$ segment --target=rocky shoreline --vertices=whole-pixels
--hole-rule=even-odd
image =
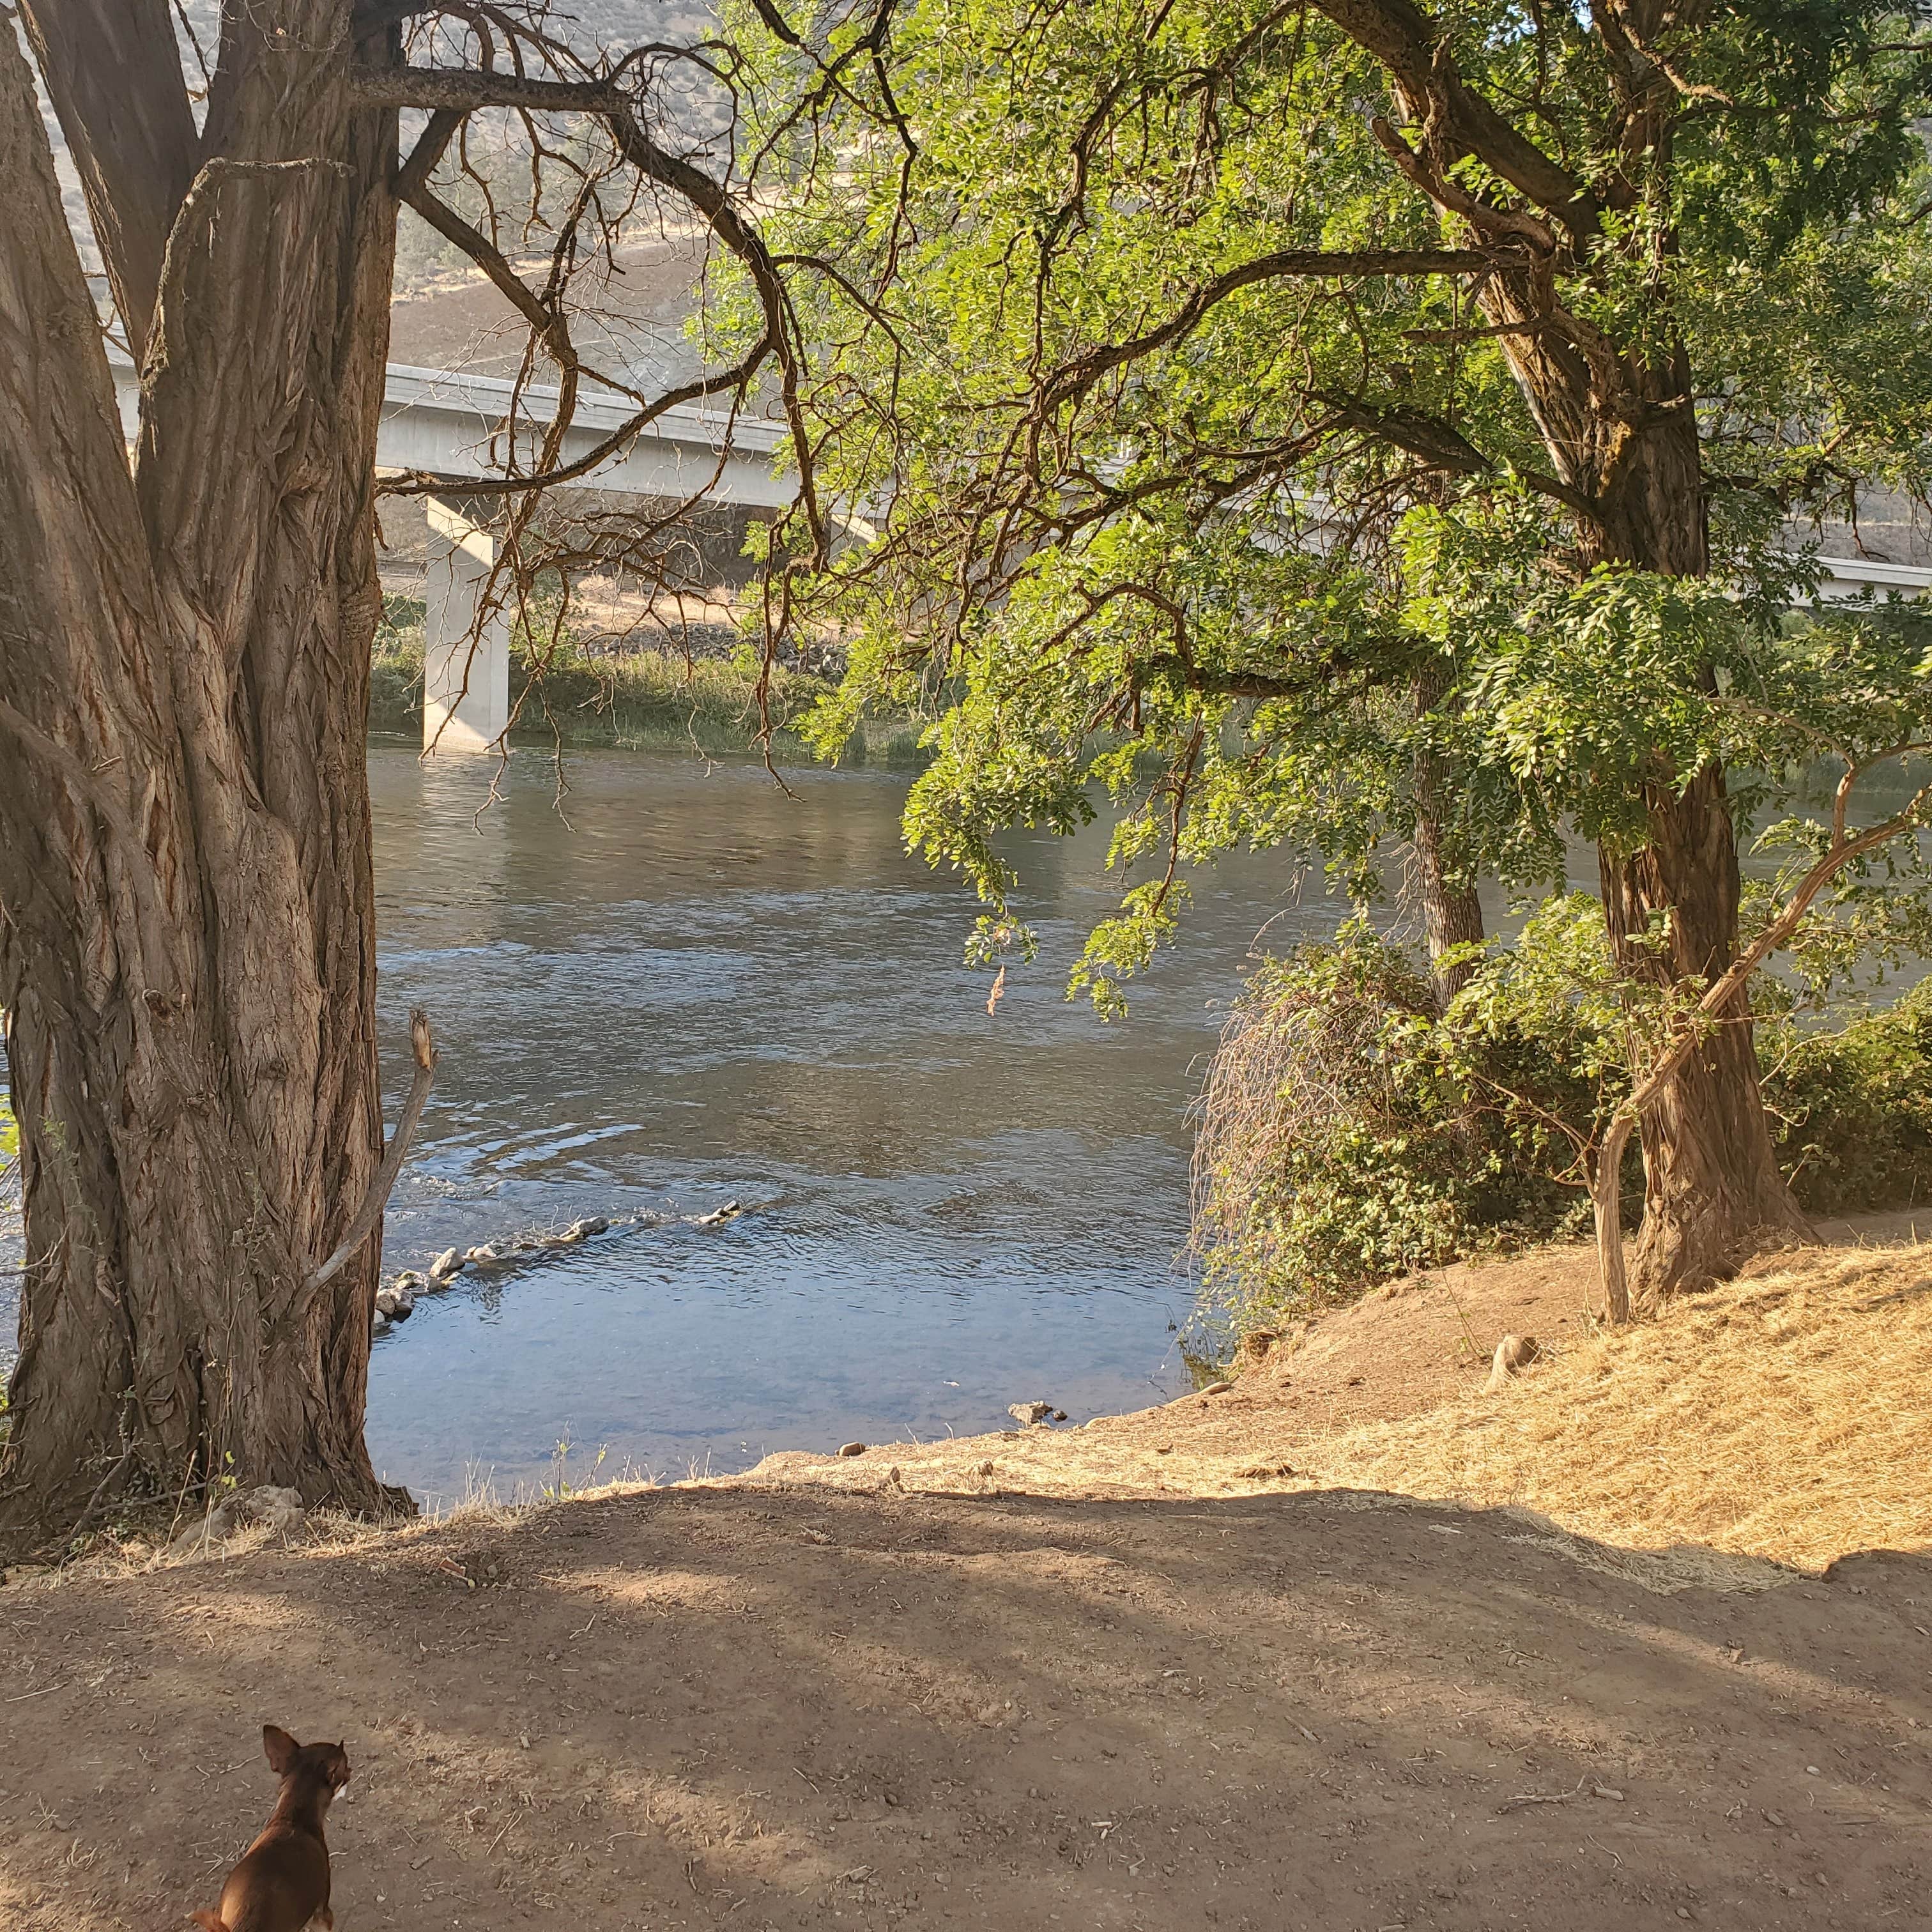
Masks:
[[[744,1209],[734,1198],[704,1215],[668,1218],[641,1213],[620,1217],[590,1216],[580,1218],[557,1232],[526,1231],[496,1243],[477,1245],[460,1251],[452,1246],[436,1256],[427,1270],[406,1269],[398,1271],[377,1289],[372,1320],[372,1340],[383,1337],[411,1316],[419,1299],[450,1291],[461,1276],[472,1271],[502,1274],[530,1265],[622,1228],[671,1225],[674,1220],[694,1227],[716,1227],[736,1218]]]

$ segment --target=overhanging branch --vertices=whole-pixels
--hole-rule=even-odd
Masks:
[[[601,80],[574,82],[478,69],[385,68],[358,62],[351,68],[351,83],[359,103],[365,106],[447,110],[464,114],[492,107],[511,107],[537,112],[582,112],[603,115],[628,112],[635,104],[634,98],[620,88]]]
[[[1081,394],[1108,372],[1183,340],[1214,308],[1243,289],[1281,279],[1348,279],[1489,274],[1497,267],[1497,256],[1490,251],[1457,248],[1349,251],[1285,250],[1255,258],[1205,284],[1185,299],[1166,323],[1125,342],[1097,349],[1066,365],[1053,376],[1042,398],[1044,406],[1052,408]]]

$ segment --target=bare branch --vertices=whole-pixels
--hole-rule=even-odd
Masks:
[[[426,1013],[418,1007],[410,1016],[411,1042],[415,1064],[410,1090],[383,1160],[340,1244],[302,1285],[304,1296],[320,1288],[345,1265],[380,1221],[420,1120],[432,1084],[437,1056]]]
[[[358,101],[364,106],[430,109],[467,113],[490,107],[514,107],[532,111],[600,114],[627,112],[637,104],[633,95],[604,80],[569,81],[482,70],[378,67],[358,62],[352,67],[351,82]]]

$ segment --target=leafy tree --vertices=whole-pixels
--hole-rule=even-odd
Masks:
[[[1922,10],[1870,2],[1426,8],[1406,0],[1109,0],[1099,5],[928,0],[896,14],[884,48],[821,13],[808,32],[760,0],[766,135],[748,165],[783,212],[782,258],[812,297],[813,472],[863,523],[831,571],[788,577],[782,621],[836,617],[856,634],[844,694],[820,720],[828,748],[868,703],[938,696],[933,765],[913,794],[907,830],[934,860],[964,868],[992,904],[981,945],[1020,937],[994,834],[1016,821],[1072,828],[1111,794],[1118,860],[1150,863],[1075,976],[1106,998],[1170,928],[1184,864],[1246,842],[1318,850],[1340,883],[1366,896],[1384,841],[1412,840],[1423,872],[1440,998],[1455,992],[1474,874],[1546,881],[1572,830],[1597,844],[1608,938],[1631,995],[1664,1029],[1639,1109],[1648,1183],[1637,1277],[1657,1291],[1724,1273],[1757,1232],[1804,1225],[1775,1162],[1761,1102],[1740,954],[1739,824],[1831,748],[1854,765],[1924,737],[1923,649],[1892,616],[1788,635],[1782,614],[1808,580],[1780,544],[1790,518],[1846,511],[1873,484],[1924,494],[1932,416],[1924,146],[1914,128],[1930,72]],[[1684,1036],[1666,1019],[1718,986],[1723,997]]]

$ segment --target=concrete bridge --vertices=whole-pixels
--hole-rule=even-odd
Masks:
[[[489,614],[476,637],[478,610],[496,559],[496,540],[463,489],[464,483],[501,480],[511,465],[529,470],[560,398],[556,388],[515,385],[500,378],[390,364],[376,452],[379,466],[447,479],[449,487],[426,499],[432,545],[426,592],[424,744],[450,751],[496,749],[508,724],[510,621],[506,611]],[[773,466],[783,426],[765,418],[688,405],[670,410],[578,479],[577,487],[677,501],[704,494],[712,501],[777,510],[792,502],[792,484]],[[1932,588],[1932,568],[1825,555],[1821,597],[1839,602],[1870,590],[1918,596]],[[637,412],[630,398],[593,387],[580,394],[557,460],[560,467],[586,458]],[[110,349],[119,405],[131,440],[137,419],[138,380],[133,362]]]
[[[431,548],[426,587],[424,745],[452,752],[495,749],[508,722],[511,620],[506,610],[488,614],[476,636],[478,615],[497,557],[496,539],[466,483],[501,480],[512,466],[531,470],[559,400],[559,390],[493,377],[390,364],[376,456],[380,467],[446,479],[449,487],[426,498]],[[777,510],[792,501],[792,484],[774,472],[774,455],[784,428],[765,418],[687,404],[669,410],[578,479],[575,487],[675,501],[703,495],[711,501]],[[580,393],[556,459],[560,468],[586,459],[638,412],[630,398],[594,388]],[[137,427],[139,382],[133,362],[110,350],[119,409],[130,441]]]

